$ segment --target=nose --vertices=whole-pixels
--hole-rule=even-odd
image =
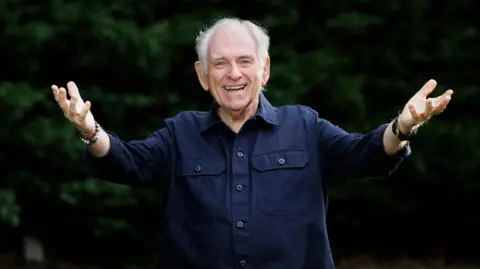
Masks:
[[[240,70],[236,64],[232,64],[231,69],[228,75],[229,75],[229,77],[233,80],[237,80],[241,78],[242,76],[242,74]]]

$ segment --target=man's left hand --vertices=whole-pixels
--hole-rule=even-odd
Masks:
[[[433,116],[443,112],[451,99],[453,92],[451,89],[448,90],[440,96],[433,98],[427,97],[435,88],[437,84],[436,80],[431,79],[409,100],[399,117],[399,123],[400,131],[405,134],[409,134],[414,128],[416,128],[428,120]]]

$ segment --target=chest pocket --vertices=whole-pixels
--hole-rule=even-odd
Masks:
[[[286,150],[252,156],[252,165],[254,169],[254,181],[256,185],[259,205],[261,209],[265,214],[274,215],[283,215],[283,216],[304,214],[308,212],[312,204],[315,192],[313,188],[318,188],[315,183],[316,179],[312,177],[308,165],[309,161],[308,152],[301,150]]]
[[[191,177],[214,176],[222,174],[225,170],[225,162],[218,160],[210,160],[207,158],[183,158],[180,164],[177,168],[177,174],[181,177]]]
[[[225,161],[209,158],[181,158],[177,167],[176,191],[181,193],[175,196],[175,203],[177,207],[181,207],[192,216],[208,217],[217,216],[225,214],[226,208],[222,207],[225,203],[225,199],[226,169],[226,165]]]

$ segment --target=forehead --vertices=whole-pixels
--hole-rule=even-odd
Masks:
[[[210,56],[215,58],[222,57],[231,58],[229,57],[248,56],[252,56],[256,55],[256,51],[257,47],[256,42],[253,36],[247,27],[243,25],[229,25],[216,30],[210,42],[209,51]]]

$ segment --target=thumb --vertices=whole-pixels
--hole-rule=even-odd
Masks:
[[[80,115],[83,117],[84,121],[91,108],[91,103],[90,101],[86,101],[83,105],[79,112],[79,116]]]
[[[90,125],[94,125],[93,121],[88,119],[93,117],[91,114],[90,110],[91,106],[91,102],[89,101],[88,101],[84,103],[79,111],[78,116],[76,123],[77,127],[84,129],[89,129],[94,128],[91,126],[87,126]]]
[[[437,86],[437,82],[433,79],[428,80],[423,86],[417,93],[417,95],[419,95],[422,97],[426,97],[431,93],[432,93],[436,86]]]

